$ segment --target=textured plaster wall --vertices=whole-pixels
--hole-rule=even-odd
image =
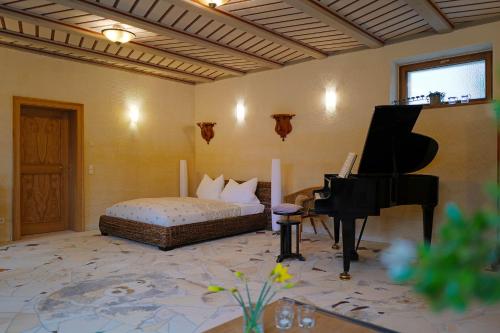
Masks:
[[[493,48],[495,64],[500,64],[500,22],[387,46],[382,48],[335,56],[285,68],[197,86],[195,110],[196,120],[217,122],[214,139],[208,145],[196,134],[196,171],[198,179],[205,173],[215,176],[222,173],[227,177],[245,179],[256,176],[264,180],[270,180],[271,158],[280,158],[282,162],[285,194],[307,187],[322,184],[323,173],[338,172],[348,152],[361,154],[374,105],[389,104],[395,93],[396,63],[453,52],[482,49],[486,44]],[[446,202],[455,201],[469,211],[485,204],[486,200],[482,190],[485,181],[495,180],[497,139],[495,127],[491,118],[489,105],[473,105],[452,108],[430,109],[423,111],[414,131],[435,138],[441,146],[435,161],[420,172],[440,176],[440,204],[436,210],[438,222],[442,219],[442,211]],[[386,209],[380,218],[370,218],[367,233],[367,238],[385,240],[395,237],[405,237],[420,240],[422,233],[420,208],[413,206]],[[297,115],[292,121],[294,130],[284,143],[274,131],[274,121],[269,116],[275,113],[293,113]],[[337,109],[333,114],[326,113],[322,102],[326,86],[335,87],[338,95]],[[238,124],[235,117],[236,102],[244,101],[247,111],[245,122]],[[495,97],[500,97],[499,88],[495,80]]]
[[[95,168],[95,175],[85,174],[85,220],[87,229],[96,228],[99,217],[106,207],[118,201],[140,197],[178,195],[178,159],[187,159],[192,169],[194,157],[194,88],[191,86],[107,68],[36,55],[0,47],[0,217],[6,218],[6,223],[0,226],[0,242],[10,239],[11,230],[12,182],[12,96],[21,96],[66,101],[84,104],[85,168],[92,164]],[[128,113],[134,105],[139,109],[140,117],[137,128],[131,128]]]
[[[493,49],[495,65],[500,63],[500,23],[497,22],[375,49],[346,54],[270,71],[193,87],[140,75],[0,48],[0,217],[6,218],[6,223],[0,226],[0,242],[10,238],[12,177],[12,95],[81,103],[85,105],[85,167],[95,165],[95,175],[85,175],[85,216],[87,229],[96,227],[99,216],[107,206],[117,201],[146,196],[178,195],[178,159],[187,159],[190,166],[191,192],[204,172],[214,176],[223,173],[227,177],[243,179],[255,176],[269,181],[271,158],[282,159],[285,194],[302,188],[321,184],[323,173],[337,172],[349,151],[361,153],[374,105],[386,104],[394,98],[396,63],[467,50],[479,50],[489,45]],[[415,131],[435,138],[441,146],[435,161],[421,172],[438,175],[441,179],[440,204],[437,210],[437,221],[441,220],[444,203],[454,200],[469,211],[486,204],[486,199],[482,192],[483,182],[495,179],[497,141],[488,105],[423,110]],[[420,211],[418,207],[398,207],[383,212],[381,218],[371,218],[367,232],[368,238],[386,240],[394,237],[421,238]],[[269,116],[274,113],[295,113],[293,133],[283,143],[274,132],[274,122]],[[194,127],[195,121],[216,121],[215,137],[208,146]],[[324,91],[327,86],[336,88],[338,98],[336,112],[326,113],[323,104]],[[127,113],[133,104],[139,108],[141,117],[137,128],[130,128]],[[235,110],[237,101],[243,101],[247,111],[244,123],[236,123]],[[500,96],[495,80],[495,97]]]

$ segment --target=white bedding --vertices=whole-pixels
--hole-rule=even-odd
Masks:
[[[241,216],[251,215],[256,214],[262,213],[266,207],[262,204],[258,203],[231,203],[238,206],[239,206],[241,210]]]
[[[194,223],[254,214],[260,213],[264,211],[264,206],[261,204],[251,204],[229,203],[217,200],[210,200],[188,197],[165,197],[163,198],[145,198],[126,201],[118,203],[106,209],[106,215],[146,223],[159,225],[168,227],[178,225]]]

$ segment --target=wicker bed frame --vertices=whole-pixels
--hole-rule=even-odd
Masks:
[[[271,226],[271,182],[259,182],[256,191],[256,195],[265,207],[264,213],[224,219],[167,227],[114,217],[104,215],[100,217],[99,226],[102,235],[111,235],[157,246],[162,250],[166,251],[178,247],[199,242],[245,233],[261,230]]]

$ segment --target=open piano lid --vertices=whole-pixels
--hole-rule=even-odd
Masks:
[[[438,143],[432,138],[411,132],[422,109],[422,105],[391,105],[389,106],[376,106],[371,122],[368,134],[366,140],[358,171],[359,174],[399,174],[415,172],[427,166],[434,158],[438,150]]]

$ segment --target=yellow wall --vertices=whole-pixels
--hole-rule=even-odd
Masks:
[[[85,108],[85,168],[92,163],[95,167],[95,175],[85,174],[85,217],[87,229],[96,228],[99,217],[107,206],[121,200],[147,196],[178,195],[178,159],[187,159],[192,167],[194,156],[194,87],[137,74],[64,60],[46,57],[0,47],[0,216],[7,218],[6,224],[0,226],[0,242],[10,239],[12,176],[12,95],[83,103]],[[139,105],[141,118],[136,129],[130,129],[127,113],[131,104]]]
[[[348,152],[352,151],[361,154],[374,105],[389,104],[395,84],[396,61],[412,56],[435,54],[442,51],[487,43],[493,44],[494,63],[500,64],[500,22],[459,30],[450,34],[432,36],[380,48],[335,56],[285,68],[197,86],[195,109],[196,120],[217,122],[214,139],[207,145],[196,132],[196,171],[198,179],[205,172],[213,176],[223,173],[227,177],[246,179],[256,176],[264,180],[270,180],[271,158],[281,158],[283,167],[285,194],[307,187],[322,184],[323,173],[338,172]],[[445,202],[454,200],[470,211],[486,202],[481,190],[483,182],[495,179],[496,153],[496,132],[487,105],[424,110],[414,131],[436,138],[441,148],[432,164],[420,172],[440,176],[440,204],[437,210],[439,221]],[[381,218],[371,218],[367,232],[369,238],[386,240],[395,237],[421,239],[421,216],[419,207],[399,207],[383,211]],[[294,130],[284,143],[274,131],[274,121],[269,116],[274,113],[294,113],[298,115],[292,120]],[[329,85],[336,86],[339,104],[333,116],[326,113],[323,106],[324,88]],[[235,117],[235,104],[240,98],[247,105],[246,122],[238,126]],[[497,85],[496,98],[500,96]]]
[[[461,30],[448,34],[428,37],[375,49],[341,55],[275,70],[193,87],[116,70],[0,48],[0,217],[7,217],[6,223],[0,226],[0,242],[9,239],[11,219],[12,163],[12,95],[77,102],[85,104],[85,166],[95,165],[95,175],[85,175],[86,229],[95,228],[100,215],[106,207],[117,201],[144,196],[178,195],[178,159],[188,159],[191,171],[190,190],[205,172],[213,176],[223,173],[227,177],[245,179],[255,176],[269,181],[271,158],[282,158],[285,194],[306,187],[320,184],[324,173],[337,172],[349,151],[361,152],[374,105],[389,103],[394,90],[395,62],[417,56],[422,58],[439,52],[483,44],[492,44],[495,62],[500,64],[500,22]],[[434,162],[420,173],[436,174],[441,178],[439,214],[447,201],[454,200],[470,211],[487,202],[481,193],[482,183],[495,178],[496,154],[496,133],[487,105],[424,110],[417,124],[416,131],[434,138],[440,143],[440,150]],[[384,211],[381,218],[370,219],[368,237],[374,239],[401,237],[421,239],[420,210],[416,207],[400,207]],[[294,130],[284,143],[274,132],[274,122],[269,115],[282,112],[298,114],[293,120]],[[335,86],[338,94],[337,112],[330,115],[325,112],[322,102],[325,86]],[[201,138],[198,128],[194,128],[195,121],[216,121],[215,137],[208,146]],[[129,128],[127,111],[132,103],[139,105],[142,117],[136,130]],[[244,100],[247,110],[245,123],[237,124],[235,116],[236,101]],[[496,84],[496,98],[500,95]]]

